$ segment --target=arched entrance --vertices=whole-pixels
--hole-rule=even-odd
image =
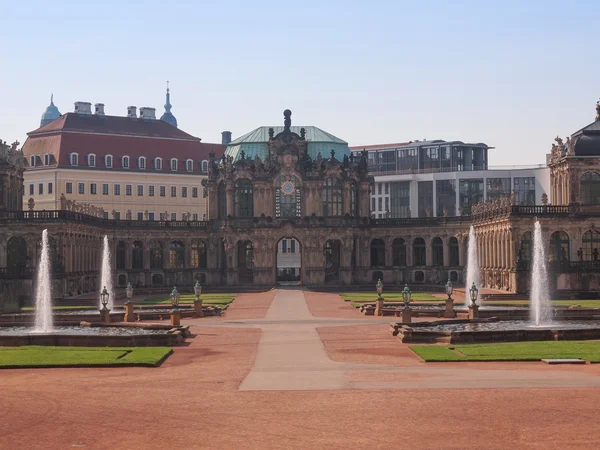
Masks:
[[[276,247],[277,251],[276,258],[276,280],[278,285],[297,285],[301,283],[301,267],[302,259],[300,242],[296,239],[292,237],[285,237],[280,239]]]

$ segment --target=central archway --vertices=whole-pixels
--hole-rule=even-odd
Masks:
[[[276,258],[276,280],[278,285],[297,285],[301,283],[301,269],[302,259],[300,242],[295,237],[284,237],[279,240],[276,247],[277,251]]]

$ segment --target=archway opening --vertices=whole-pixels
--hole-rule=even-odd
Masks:
[[[276,278],[278,284],[283,285],[298,285],[301,281],[301,246],[299,241],[292,237],[283,237],[277,244]]]

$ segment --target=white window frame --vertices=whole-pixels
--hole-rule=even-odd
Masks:
[[[186,168],[189,172],[193,171],[194,167],[194,161],[191,159],[187,159],[186,162]]]
[[[44,156],[44,165],[46,166],[50,165],[51,159],[51,154],[49,153],[45,153]]]
[[[203,160],[201,163],[201,169],[203,173],[207,173],[208,171],[208,162],[207,160]]]
[[[154,160],[154,165],[155,169],[160,170],[162,170],[162,158],[158,157],[157,156]]]
[[[123,157],[122,155],[122,162],[121,160],[122,166],[122,168],[128,169],[131,167],[130,162],[130,158],[128,155],[124,155]]]
[[[79,160],[78,155],[79,157],[78,153],[74,152],[69,155],[70,165],[73,166],[78,166],[78,162]],[[73,163],[75,160],[75,164]]]
[[[35,167],[36,165],[36,155],[31,155],[30,158],[30,167]]]
[[[110,154],[106,155],[105,155],[104,159],[106,169],[107,168],[112,168],[114,163],[114,159],[112,155]],[[107,164],[107,163],[110,157],[110,165]]]
[[[138,157],[138,168],[141,169],[146,169],[146,157],[142,156],[140,157]]]
[[[89,167],[96,167],[96,161],[97,159],[96,154],[92,153],[88,155],[88,160],[87,162]],[[93,164],[91,164],[91,159],[93,156]]]
[[[170,169],[173,171],[177,171],[178,169],[178,159],[176,158],[171,158],[170,161]]]

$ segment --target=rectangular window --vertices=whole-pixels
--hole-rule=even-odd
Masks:
[[[140,169],[145,169],[145,162],[146,162],[145,158],[141,157],[140,156],[138,164]]]
[[[171,159],[171,170],[172,170],[176,171],[177,169],[178,163],[177,159]]]
[[[511,178],[487,178],[486,181],[486,189],[487,201],[493,201],[499,198],[504,197],[509,197],[511,193]]]
[[[115,184],[114,187],[114,195],[120,195],[120,184]]]
[[[433,216],[433,181],[426,181],[422,182],[418,182],[418,217],[428,217]]]
[[[390,206],[390,218],[406,218],[410,216],[410,182],[395,182],[391,183]]]
[[[536,198],[535,185],[535,177],[515,177],[513,183],[514,183],[515,199],[517,205],[535,205]]]
[[[197,198],[198,196],[198,188],[196,187],[192,187],[192,196],[193,198]]]
[[[192,216],[192,220],[194,221],[198,221],[198,214],[196,213],[195,212]]]
[[[462,215],[470,215],[472,205],[483,201],[484,196],[483,193],[483,179],[467,179],[465,180],[459,180],[459,205],[462,210]]]
[[[187,187],[182,187],[181,190],[181,195],[183,198],[187,198]]]
[[[389,183],[385,183],[385,193],[386,195],[389,194]]]
[[[108,211],[104,211],[103,216],[104,219],[108,219],[109,218],[109,214]]]
[[[293,238],[290,242],[290,253],[296,253],[295,246],[296,242]]]
[[[381,195],[382,195],[382,184],[380,184],[382,183],[378,184],[378,194]]]
[[[282,241],[282,253],[287,253],[287,241],[288,240],[284,239]]]
[[[73,187],[71,182],[67,182],[66,185],[66,193],[68,194],[72,194],[73,190]]]
[[[102,184],[102,194],[104,195],[108,195],[109,191],[109,185],[107,184]]]
[[[38,188],[38,193],[39,195],[43,195],[43,183],[39,183]]]
[[[164,186],[160,186],[160,195],[161,197],[165,197],[166,195],[166,187]]]
[[[385,197],[385,212],[388,212],[389,210],[389,197]],[[387,187],[387,184],[386,185]]]
[[[177,192],[177,188],[175,186],[171,186],[171,197],[176,197]]]
[[[144,186],[142,185],[137,185],[137,196],[143,196],[144,194]]]
[[[29,195],[34,195],[34,184],[30,184],[29,187]],[[70,183],[67,183],[67,187],[69,184]],[[69,193],[68,191],[67,193]]]
[[[85,194],[85,184],[83,183],[78,183],[78,193],[81,194]]]
[[[90,191],[92,195],[96,195],[97,193],[97,185],[95,183],[91,183],[93,184],[90,184]]]
[[[121,219],[120,212],[116,211],[118,212],[115,212],[115,218],[116,220],[120,220]]]
[[[138,212],[137,215],[137,219],[138,221],[142,221],[144,218],[144,213],[142,212]]]
[[[382,201],[383,201],[382,197],[379,197],[378,200],[378,211],[382,211],[383,210]]]
[[[452,217],[456,216],[456,191],[455,180],[436,180],[436,213],[438,217],[448,216]]]
[[[50,181],[48,184],[48,194],[52,194],[53,192],[53,185]]]
[[[176,221],[177,220],[177,216],[176,213],[171,213],[171,219],[172,221]]]
[[[155,216],[153,212],[151,212],[150,214],[149,212],[148,219],[149,220],[153,221],[155,220]]]
[[[128,185],[130,184],[126,185],[126,196],[131,196],[132,194],[132,185]]]
[[[376,210],[376,199],[373,197],[371,200],[371,210],[374,211]]]
[[[148,191],[149,192],[149,196],[153,197],[155,193],[154,188],[154,186],[152,185],[150,185]]]

